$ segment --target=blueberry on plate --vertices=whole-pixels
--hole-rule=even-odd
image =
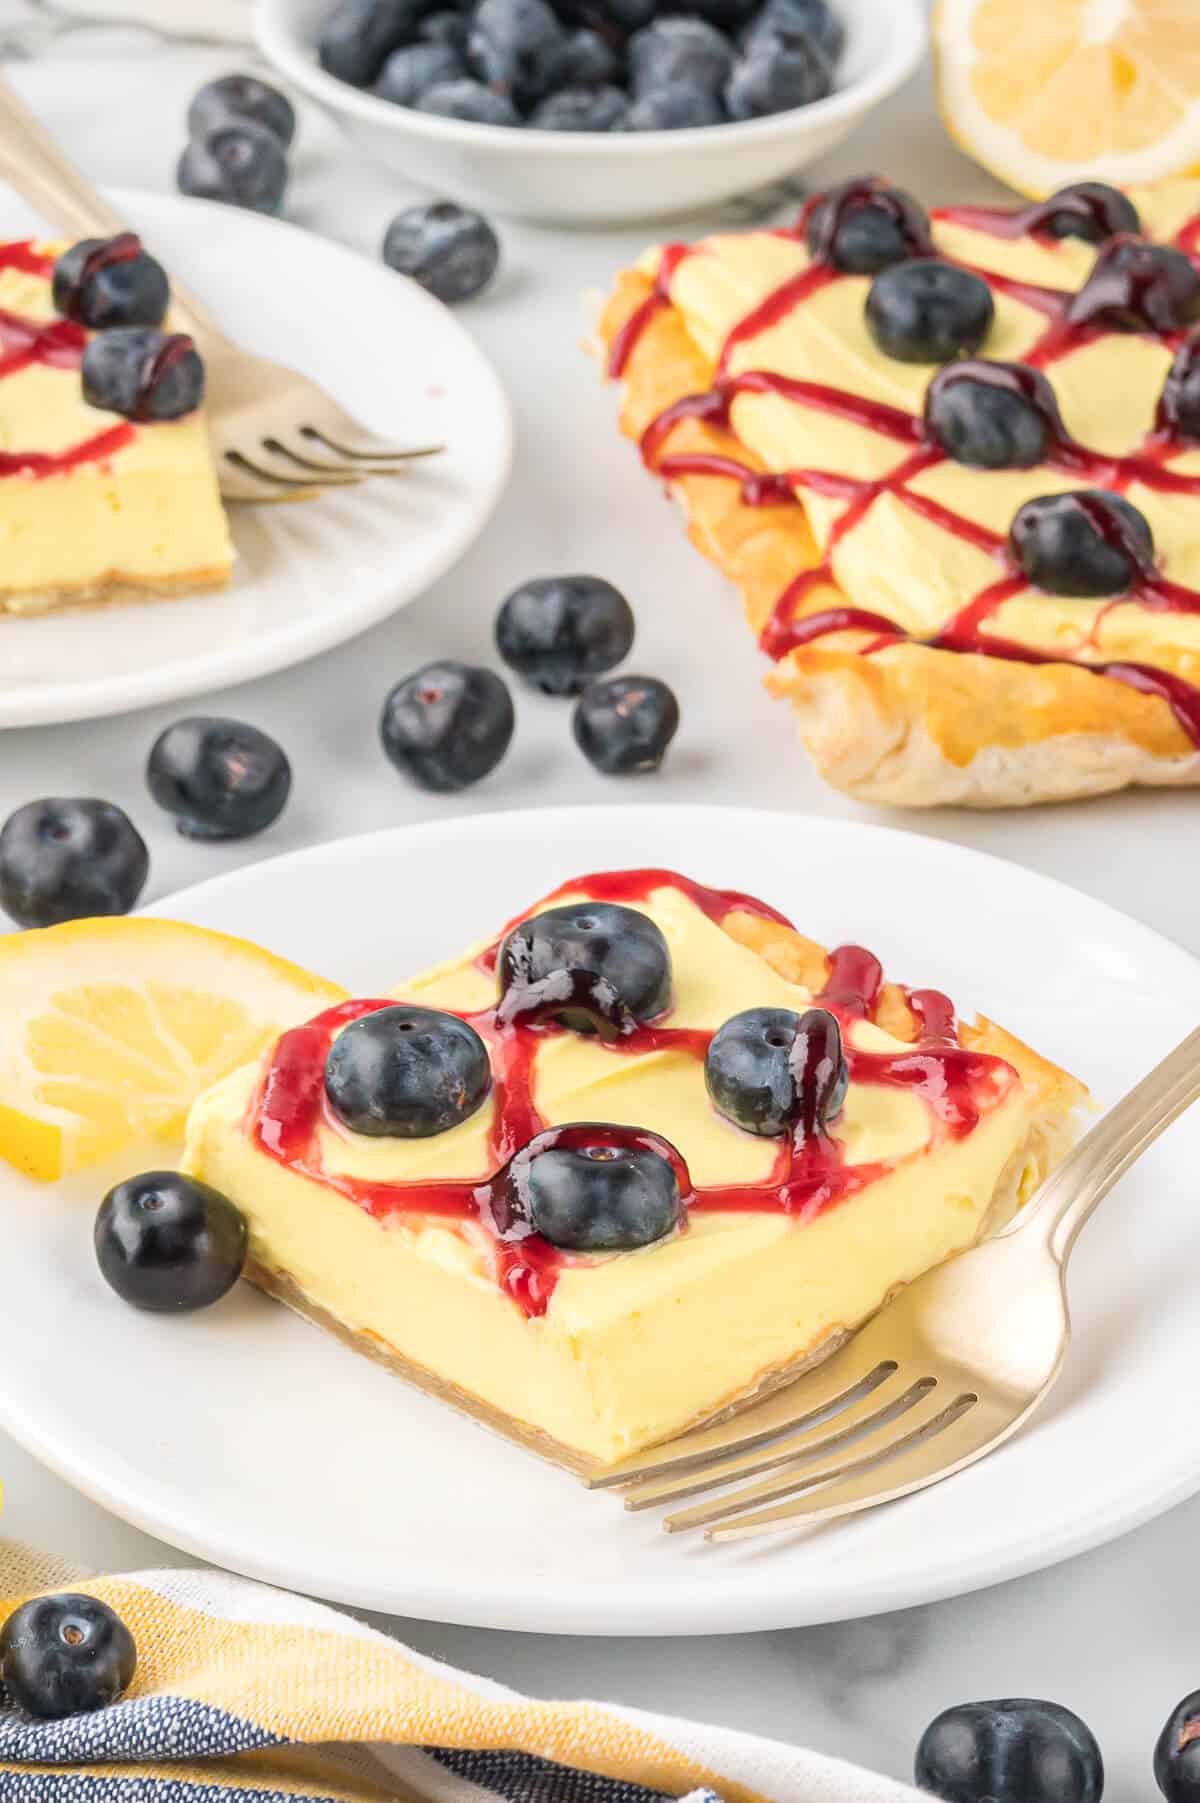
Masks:
[[[868,292],[864,316],[874,342],[887,356],[910,363],[944,363],[957,356],[973,354],[981,347],[994,320],[994,301],[987,281],[969,271],[929,257],[894,264],[877,275]]]
[[[874,274],[905,259],[929,253],[932,247],[928,215],[913,196],[878,177],[865,177],[835,185],[817,197],[807,213],[806,242],[813,257],[849,274]]]
[[[917,1749],[914,1777],[919,1788],[951,1803],[1099,1803],[1104,1781],[1102,1758],[1096,1740],[1082,1720],[1067,1708],[1039,1700],[1018,1698],[965,1704],[943,1711],[924,1732]]]
[[[230,118],[247,119],[271,131],[286,150],[292,144],[296,128],[296,115],[290,100],[279,90],[254,75],[243,73],[234,73],[205,84],[197,91],[188,109],[187,126],[190,137],[201,137]]]
[[[0,906],[20,927],[39,928],[79,918],[125,914],[135,905],[148,877],[149,857],[145,843],[124,811],[102,800],[49,798],[29,803],[13,812],[0,831]]]
[[[606,1252],[642,1248],[663,1238],[678,1226],[683,1201],[674,1161],[656,1148],[657,1137],[599,1124],[575,1123],[542,1133],[514,1159],[507,1175],[518,1213],[549,1243],[567,1251]]]
[[[94,1247],[100,1271],[112,1289],[127,1303],[148,1311],[170,1313],[188,1312],[209,1307],[226,1295],[242,1274],[247,1252],[247,1222],[229,1198],[209,1185],[177,1171],[157,1170],[131,1177],[109,1191],[99,1209],[94,1228]]]
[[[788,41],[768,31],[755,39],[736,65],[723,92],[730,118],[740,122],[802,107],[827,96],[832,90],[832,75],[827,61],[810,41],[798,36]]]
[[[635,100],[677,87],[717,96],[728,79],[733,66],[733,48],[725,35],[702,19],[683,16],[662,17],[633,36],[628,47],[630,86]]]
[[[451,10],[443,10],[431,14],[422,20],[417,28],[418,41],[450,46],[465,62],[469,33],[469,21],[464,13]]]
[[[1056,441],[1066,436],[1053,391],[1043,373],[1031,367],[983,360],[971,360],[947,365],[934,376],[925,395],[924,420],[927,433],[955,461],[977,468],[1030,468],[1042,462]]]
[[[446,793],[462,790],[487,776],[505,756],[515,729],[515,714],[509,690],[503,680],[491,670],[446,660],[425,666],[396,684],[385,700],[380,725],[383,748],[392,764],[424,789]]]
[[[620,904],[583,901],[550,908],[516,925],[502,942],[497,963],[501,995],[499,1014],[501,1022],[554,1020],[573,1029],[612,1038],[664,1013],[671,1001],[672,971],[669,949],[662,931],[646,913]]]
[[[152,327],[128,327],[102,332],[91,339],[84,351],[81,368],[83,398],[89,405],[141,423],[175,419],[193,412],[203,401],[205,382],[204,366],[191,338],[184,334],[166,334]]]
[[[680,86],[651,90],[632,102],[620,128],[626,131],[669,131],[701,128],[726,123],[727,117],[723,103],[717,95],[706,90]]]
[[[423,95],[417,104],[417,110],[434,115],[474,123],[512,127],[521,126],[521,118],[511,100],[473,79],[460,79],[437,84]]]
[[[1169,1803],[1200,1803],[1200,1692],[1192,1692],[1181,1701],[1166,1722],[1155,1747],[1153,1763],[1154,1776],[1159,1790]]]
[[[1076,238],[1097,244],[1120,233],[1140,233],[1141,224],[1137,209],[1123,192],[1103,182],[1084,181],[1056,190],[1038,209],[1038,229],[1056,238]]]
[[[241,839],[265,830],[278,818],[288,800],[292,779],[290,762],[275,740],[252,725],[228,718],[197,716],[176,721],[157,738],[149,754],[145,778],[154,801],[175,817],[177,830],[186,837],[214,840]]]
[[[425,1138],[447,1132],[472,1116],[484,1102],[492,1082],[487,1049],[475,1029],[459,1017],[433,1008],[399,1005],[367,1014],[340,1032],[329,1051],[324,1074],[325,1095],[336,1117],[351,1130],[370,1137]]]
[[[1123,593],[1153,566],[1154,540],[1146,517],[1124,497],[1111,491],[1093,489],[1045,495],[1028,501],[1017,512],[1010,527],[1009,546],[1016,561],[1031,584],[1051,594],[1078,597],[1099,597]]]
[[[203,137],[191,140],[181,155],[177,169],[177,183],[182,193],[268,214],[279,213],[289,177],[286,154],[277,136],[265,127],[246,119],[231,120],[215,127]]]
[[[446,43],[421,42],[402,47],[391,53],[373,87],[373,92],[395,104],[413,107],[428,90],[436,85],[455,81],[465,76],[466,70],[460,53]]]
[[[616,84],[621,74],[621,59],[614,48],[594,30],[579,28],[565,34],[552,59],[551,91],[604,88]]]
[[[474,297],[490,284],[499,266],[500,246],[494,229],[482,215],[446,200],[409,207],[394,218],[387,229],[382,248],[383,260],[390,268],[411,278],[445,304],[453,305]]]
[[[626,658],[634,640],[634,614],[626,599],[613,585],[598,577],[578,575],[530,580],[512,592],[502,605],[496,623],[496,645],[504,661],[536,688],[549,695],[577,695],[596,677]]]
[[[52,278],[52,299],[58,313],[94,330],[133,326],[158,326],[163,322],[169,301],[169,282],[163,267],[144,250],[140,239],[134,233],[122,233],[111,239],[84,239],[63,253],[55,263]]]
[[[327,72],[353,85],[364,87],[375,81],[387,56],[412,36],[422,12],[426,10],[423,0],[339,0],[322,27],[317,43],[319,63]]]
[[[497,94],[510,98],[520,110],[533,106],[548,93],[554,81],[556,62],[563,49],[565,29],[547,0],[478,0],[468,41],[468,61],[475,76]]]
[[[669,685],[653,677],[632,675],[601,679],[590,684],[579,697],[573,716],[573,731],[578,746],[595,768],[606,774],[627,774],[654,771],[660,766],[679,725],[679,705]]]
[[[1160,399],[1156,422],[1159,429],[1185,441],[1200,441],[1200,333],[1194,333],[1178,348],[1166,378]]]
[[[778,1137],[797,1129],[807,1138],[819,1133],[844,1105],[849,1079],[838,1021],[829,1011],[815,1007],[801,1015],[787,1009],[764,1007],[747,1010],[727,1020],[713,1037],[705,1059],[705,1085],[716,1110],[743,1130],[763,1137]]]
[[[117,1702],[132,1682],[138,1662],[134,1637],[119,1616],[105,1602],[85,1594],[62,1593],[34,1598],[17,1609],[0,1627],[0,1678],[10,1699],[28,1714],[45,1720],[58,1720],[103,1708]]]
[[[597,88],[565,87],[547,96],[531,113],[527,122],[530,127],[543,130],[577,132],[608,132],[623,127],[630,106],[627,97],[621,90],[611,86],[602,86]]]

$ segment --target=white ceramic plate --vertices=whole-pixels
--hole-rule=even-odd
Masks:
[[[770,1629],[913,1605],[1041,1567],[1121,1532],[1200,1488],[1200,1417],[1186,1399],[1200,1356],[1200,1315],[1188,1285],[1200,1262],[1200,1109],[1177,1124],[1110,1199],[1080,1245],[1071,1285],[1077,1340],[1051,1407],[999,1455],[925,1495],[836,1527],[725,1548],[673,1538],[379,1370],[246,1287],[211,1314],[168,1322],[123,1308],[97,1277],[90,1248],[94,1192],[71,1200],[12,1179],[0,1181],[0,1244],[4,1244],[5,1356],[0,1362],[0,1425],[93,1499],[187,1551],[276,1584],[383,1611],[503,1629],[656,1635]],[[1043,876],[935,840],[853,824],[758,812],[645,805],[474,817],[344,841],[260,865],[190,890],[155,911],[251,936],[368,992],[460,948],[563,879],[592,869],[651,863],[763,895],[824,941],[866,941],[906,980],[937,985],[1008,1024],[1113,1099],[1193,1025],[1200,1010],[1200,963],[1140,925]]]
[[[222,594],[0,623],[0,727],[54,723],[109,714],[228,686],[284,667],[342,643],[422,593],[457,560],[480,531],[499,498],[510,468],[512,432],[507,399],[483,354],[451,314],[417,286],[345,248],[292,226],[210,203],[118,189],[109,196],[158,256],[190,286],[241,343],[307,372],[368,427],[405,445],[444,441],[448,452],[398,479],[382,479],[298,505],[234,509],[231,518],[238,559],[232,587]],[[36,217],[6,193],[0,220],[0,238],[40,229]]]

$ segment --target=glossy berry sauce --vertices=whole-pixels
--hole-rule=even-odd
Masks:
[[[543,1240],[521,1216],[508,1168],[516,1155],[547,1127],[535,1104],[534,1063],[539,1045],[566,1030],[553,1024],[501,1024],[498,1005],[464,1015],[488,1046],[493,1075],[493,1114],[488,1147],[489,1176],[482,1180],[379,1183],[330,1171],[322,1156],[322,1127],[335,1128],[324,1097],[324,1064],[334,1037],[345,1025],[394,1002],[394,998],[345,1001],[280,1036],[250,1106],[247,1129],[264,1152],[294,1172],[327,1185],[379,1220],[409,1214],[429,1216],[481,1230],[491,1238],[495,1280],[528,1316],[544,1314],[560,1269],[581,1260]],[[997,1058],[965,1049],[957,1041],[953,1005],[936,990],[906,991],[920,1037],[900,1054],[844,1049],[852,1082],[911,1090],[930,1112],[932,1141],[963,1138],[1018,1080],[1010,1065]],[[771,1175],[760,1185],[695,1186],[679,1153],[647,1129],[608,1125],[600,1129],[552,1128],[567,1137],[586,1131],[587,1142],[651,1148],[669,1157],[676,1171],[686,1215],[704,1211],[783,1212],[807,1220],[886,1174],[890,1164],[846,1165],[840,1141],[821,1130],[781,1140]],[[765,904],[735,891],[709,889],[666,869],[647,869],[596,874],[573,881],[515,919],[510,926],[572,893],[635,905],[663,887],[674,887],[717,923],[736,910],[787,926],[785,919]],[[884,986],[880,962],[861,947],[845,946],[831,954],[828,983],[819,1000],[844,1026],[872,1016]],[[713,1032],[671,1027],[669,1014],[632,1030],[603,1048],[615,1058],[674,1051],[703,1063]],[[477,960],[481,970],[494,971],[503,933]],[[801,1078],[801,1091],[819,1081],[816,1068]],[[812,1118],[820,1117],[816,1089],[807,1101]]]
[[[1100,611],[1080,653],[1038,651],[984,630],[994,612],[1030,586],[1009,558],[1006,539],[908,487],[915,477],[947,459],[919,417],[852,392],[759,369],[729,374],[733,353],[782,321],[812,293],[844,278],[831,262],[819,259],[774,290],[731,330],[721,351],[710,392],[683,397],[652,420],[639,441],[643,459],[664,481],[715,474],[736,481],[747,506],[795,505],[805,490],[848,503],[831,527],[822,560],[785,586],[760,634],[760,647],[775,660],[835,633],[859,629],[873,635],[857,652],[865,657],[912,637],[893,620],[856,607],[837,606],[798,617],[811,594],[836,583],[832,561],[838,547],[884,494],[997,560],[997,578],[925,643],[932,648],[1035,664],[1072,662],[1166,701],[1187,737],[1200,749],[1200,688],[1155,666],[1096,658],[1098,629],[1109,608]],[[976,360],[949,365],[936,380],[953,381],[987,370],[992,381],[1021,391],[1043,417],[1048,443],[1046,464],[1091,485],[1122,493],[1135,482],[1162,492],[1200,496],[1200,477],[1168,468],[1170,458],[1192,447],[1179,428],[1178,408],[1165,391],[1154,429],[1132,455],[1109,456],[1073,441],[1064,427],[1051,386],[1040,371],[1111,330],[1138,330],[1177,350],[1187,336],[1172,317],[1166,276],[1137,259],[1121,264],[1138,241],[1115,233],[1105,196],[1087,193],[1076,198],[1104,243],[1088,280],[1078,293],[1020,281],[965,263],[998,291],[1044,314],[1048,325],[1020,364],[999,365]],[[772,394],[860,426],[912,449],[885,477],[868,479],[816,468],[771,472],[713,452],[670,453],[668,443],[677,425],[689,419],[732,433],[732,402],[745,394]],[[939,208],[931,217],[1010,240],[1029,234],[1056,243],[1048,228],[1050,202],[1009,210],[972,207]],[[621,376],[650,320],[670,301],[672,280],[689,249],[675,243],[664,253],[654,290],[613,341],[608,372]],[[1153,611],[1200,613],[1200,592],[1175,583],[1137,558],[1135,584],[1108,605],[1134,603]],[[1200,253],[1199,215],[1178,232],[1174,246],[1195,259]],[[803,239],[814,198],[785,237]]]

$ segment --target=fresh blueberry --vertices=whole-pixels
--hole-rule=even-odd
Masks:
[[[593,678],[622,661],[632,646],[635,628],[634,617],[626,598],[611,584],[592,575],[533,579],[512,592],[501,606],[496,625],[496,643],[503,660],[535,687],[550,695],[578,695]]]
[[[787,44],[798,38],[806,39],[819,51],[832,71],[840,59],[844,45],[844,26],[824,0],[767,0],[743,33],[743,48],[747,48],[751,40],[760,34],[773,36]]]
[[[161,325],[169,302],[169,283],[163,267],[143,249],[141,241],[134,233],[123,233],[111,239],[86,239],[74,245],[59,257],[53,269],[52,292],[54,306],[61,314],[92,329]]]
[[[528,126],[537,129],[574,132],[609,132],[622,126],[626,117],[629,103],[626,95],[616,87],[607,86],[598,88],[564,88],[550,95],[535,108],[528,119]]]
[[[1102,182],[1084,181],[1057,190],[1038,209],[1037,228],[1056,238],[1078,238],[1094,244],[1121,233],[1139,234],[1141,225],[1137,209],[1122,191]]]
[[[13,1702],[30,1715],[52,1721],[103,1708],[117,1702],[132,1683],[138,1661],[135,1639],[119,1616],[105,1602],[84,1594],[63,1593],[35,1598],[19,1607],[0,1627],[0,1679]]]
[[[1164,1726],[1155,1748],[1153,1764],[1154,1776],[1159,1790],[1169,1803],[1200,1803],[1200,1692],[1194,1692],[1185,1697],[1174,1710]]]
[[[191,140],[182,153],[177,170],[177,185],[185,195],[212,200],[268,214],[279,212],[287,186],[288,168],[285,151],[273,132],[248,120],[233,120],[217,126],[204,137]]]
[[[806,242],[813,257],[848,273],[871,275],[913,256],[927,254],[931,248],[929,217],[913,196],[876,176],[840,183],[821,194],[809,210],[806,225]]]
[[[983,361],[947,365],[935,376],[926,393],[924,416],[927,433],[956,461],[977,468],[1031,468],[1044,460],[1061,428],[1055,397],[1045,377],[1033,368]]]
[[[521,118],[511,100],[471,78],[436,84],[420,98],[416,110],[435,115],[474,123],[512,127],[521,126]]]
[[[1070,1710],[1049,1702],[1018,1698],[965,1704],[944,1711],[929,1725],[918,1744],[914,1775],[919,1788],[951,1803],[1100,1803],[1104,1778],[1100,1749],[1086,1724]]]
[[[472,1116],[482,1104],[491,1086],[490,1062],[485,1045],[473,1027],[456,1016],[433,1008],[399,1005],[367,1014],[343,1030],[334,1041],[327,1058],[324,1080],[326,1097],[337,1118],[354,1132],[373,1137],[426,1138],[447,1132]]]
[[[556,11],[569,26],[581,26],[596,32],[606,41],[618,47],[623,46],[633,34],[651,22],[658,10],[658,0],[556,0]]]
[[[597,680],[587,687],[578,700],[573,717],[573,734],[582,752],[597,769],[607,774],[625,774],[658,769],[679,725],[679,706],[670,686],[656,678],[632,675]]]
[[[733,50],[727,36],[701,19],[677,15],[658,19],[631,38],[628,50],[631,92],[636,100],[678,87],[717,96],[733,68]]]
[[[887,356],[910,363],[944,363],[959,355],[970,355],[979,350],[993,322],[995,309],[991,291],[985,279],[967,270],[933,259],[919,259],[891,265],[876,276],[867,295],[864,316],[874,342]]]
[[[1158,407],[1157,424],[1160,430],[1186,441],[1200,442],[1200,333],[1194,333],[1180,347],[1176,353],[1166,379]]]
[[[1045,495],[1028,501],[1017,512],[1010,527],[1009,544],[1013,556],[1031,584],[1054,595],[1082,597],[1108,596],[1125,592],[1153,564],[1154,544],[1151,529],[1143,514],[1118,493],[1095,489]]]
[[[117,1185],[104,1197],[94,1225],[94,1247],[100,1271],[112,1289],[127,1303],[148,1311],[173,1313],[193,1311],[211,1306],[224,1297],[241,1276],[246,1257],[248,1233],[244,1217],[225,1194],[192,1177],[176,1171],[156,1170],[134,1176]]]
[[[547,94],[554,82],[556,62],[563,50],[564,28],[547,0],[478,0],[469,37],[468,58],[473,71],[494,93],[511,98],[519,110],[533,106]]]
[[[627,131],[667,131],[702,128],[725,123],[727,116],[720,97],[706,90],[677,86],[648,92],[632,103],[620,128]]]
[[[289,798],[292,776],[289,760],[275,740],[253,726],[233,719],[201,716],[178,720],[157,738],[149,755],[146,774],[151,797],[175,818],[178,831],[187,837],[212,840],[240,839],[261,832],[277,819]]]
[[[236,73],[208,82],[198,90],[190,105],[186,119],[190,137],[203,137],[230,118],[247,119],[273,132],[285,150],[292,144],[296,128],[296,115],[290,100],[276,88],[251,74]]]
[[[735,35],[752,21],[759,8],[760,0],[687,0],[686,11],[688,15],[698,17],[730,36]]]
[[[320,64],[329,73],[356,86],[368,86],[376,79],[387,56],[412,36],[425,6],[422,0],[340,0],[321,29],[317,45]]]
[[[147,847],[125,812],[115,805],[99,800],[50,798],[29,803],[13,812],[0,831],[0,906],[20,927],[39,928],[79,918],[125,914],[135,905],[150,871]]]
[[[179,418],[194,411],[203,401],[205,382],[204,366],[191,338],[183,334],[166,334],[154,328],[130,327],[107,331],[92,338],[84,351],[81,368],[83,398],[88,404],[138,422],[164,421]]]
[[[380,727],[383,749],[394,766],[423,788],[438,792],[453,792],[468,787],[489,774],[504,757],[514,733],[515,717],[511,696],[502,678],[489,670],[446,660],[429,664],[396,684],[385,700]]]
[[[412,107],[432,87],[462,78],[465,74],[465,68],[459,53],[447,44],[423,42],[397,49],[389,56],[373,88],[375,94],[396,104]]]
[[[737,62],[723,93],[730,118],[740,122],[803,107],[827,96],[832,90],[832,77],[827,61],[810,41],[796,36],[790,43],[771,34],[756,40],[749,51]]]
[[[1085,283],[1067,307],[1069,323],[1098,325],[1106,330],[1166,333],[1182,328],[1200,318],[1200,274],[1184,251],[1129,236],[1118,236],[1104,244]]]
[[[617,84],[621,71],[621,59],[609,43],[594,30],[580,28],[566,33],[552,60],[550,87],[552,92],[564,89],[601,88]]]
[[[683,1200],[673,1161],[626,1129],[580,1123],[543,1132],[512,1163],[508,1175],[517,1214],[548,1242],[566,1251],[587,1252],[630,1250],[652,1244],[673,1231],[679,1222]]]
[[[629,1033],[636,1025],[661,1015],[671,1003],[672,969],[667,939],[646,913],[618,904],[585,901],[553,907],[514,926],[500,948],[497,965],[501,991],[499,1014],[502,1022],[554,1020],[575,1030],[599,1033],[606,1038]]]
[[[455,11],[446,10],[433,13],[420,22],[417,31],[419,41],[446,45],[457,52],[460,58],[465,60],[469,34],[469,21],[465,14]]]
[[[452,305],[472,298],[492,282],[500,261],[500,245],[492,226],[479,214],[446,201],[413,206],[397,216],[388,227],[381,252],[388,267],[413,279],[443,302]]]
[[[798,1128],[807,1138],[821,1131],[844,1105],[849,1080],[838,1021],[829,1011],[814,1007],[801,1016],[788,1009],[764,1007],[744,1011],[726,1022],[712,1039],[705,1060],[705,1080],[711,1100],[720,1113],[743,1129],[760,1136],[777,1137]]]

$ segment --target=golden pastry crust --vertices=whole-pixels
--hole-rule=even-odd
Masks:
[[[1137,786],[1186,786],[1200,783],[1200,753],[1165,700],[1070,663],[1026,664],[904,643],[863,658],[857,651],[870,635],[847,631],[789,651],[765,679],[771,692],[793,702],[802,740],[826,781],[861,800],[907,806],[1003,807],[1076,798]],[[738,586],[749,626],[759,635],[791,582],[821,561],[801,506],[749,507],[737,483],[723,477],[688,474],[669,483],[687,516],[690,539]],[[622,374],[621,427],[635,442],[665,407],[712,386],[713,371],[674,307],[662,305],[640,334]],[[671,432],[670,453],[708,452],[730,457],[756,472],[766,466],[732,433],[699,419],[683,419]],[[639,270],[622,271],[599,321],[599,336],[607,348],[652,291],[651,279]],[[799,620],[846,603],[840,589],[823,581],[806,590],[792,617]]]
[[[143,578],[123,573],[69,587],[63,586],[35,592],[0,588],[0,620],[38,617],[48,613],[144,604],[164,599],[173,599],[228,588],[232,572],[224,565],[166,577]]]

